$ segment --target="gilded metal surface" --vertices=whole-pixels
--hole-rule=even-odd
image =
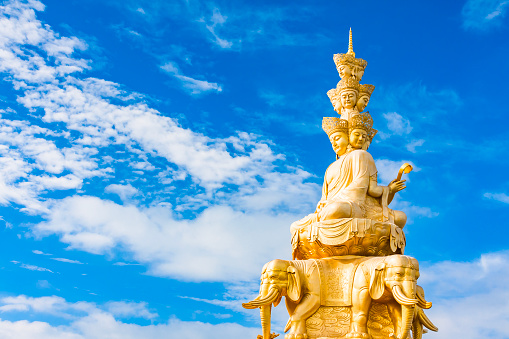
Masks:
[[[352,34],[350,29],[348,53],[334,55],[334,61],[341,79],[335,88],[327,93],[336,112],[342,116],[323,118],[322,125],[331,143],[336,159],[325,172],[321,198],[314,212],[292,223],[290,229],[294,260],[271,260],[262,269],[259,297],[242,305],[248,309],[259,309],[263,332],[257,339],[271,339],[277,335],[271,332],[271,307],[279,304],[283,297],[290,317],[285,327],[285,339],[317,339],[338,338],[361,339],[411,339],[420,339],[425,330],[438,331],[436,327],[423,312],[433,305],[424,298],[424,288],[416,284],[419,277],[419,264],[416,259],[403,254],[406,244],[403,228],[406,222],[406,213],[388,208],[396,193],[407,187],[401,176],[413,170],[408,162],[402,165],[394,180],[385,186],[378,185],[376,164],[367,150],[377,132],[373,127],[374,121],[368,112],[363,113],[374,89],[373,85],[360,84],[367,62],[354,56]]]

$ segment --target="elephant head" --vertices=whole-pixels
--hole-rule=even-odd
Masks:
[[[271,309],[271,304],[274,304],[274,307],[280,303],[282,297],[284,296],[295,302],[299,302],[301,295],[301,283],[299,274],[296,268],[289,261],[281,260],[273,260],[265,265],[262,270],[260,292],[258,296],[253,300],[247,303],[243,303],[242,306],[247,309],[260,308],[260,313],[263,335],[263,339],[271,339],[270,331]]]
[[[393,255],[385,258],[376,265],[371,275],[369,286],[369,292],[372,299],[376,300],[382,297],[387,289],[391,292],[394,299],[400,306],[401,310],[400,314],[401,318],[397,317],[393,319],[395,330],[395,336],[399,339],[405,339],[408,337],[410,328],[414,317],[416,306],[423,308],[430,308],[431,304],[424,299],[424,296],[417,293],[417,287],[416,282],[419,276],[419,265],[417,259],[402,255]]]

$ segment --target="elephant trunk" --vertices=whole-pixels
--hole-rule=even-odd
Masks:
[[[271,323],[271,307],[270,303],[267,305],[265,305],[260,308],[260,316],[261,320],[262,330],[263,339],[270,339]]]
[[[406,305],[402,305],[402,321],[399,336],[398,334],[398,339],[407,339],[409,334],[409,331],[413,322],[415,307],[415,305],[410,306]]]

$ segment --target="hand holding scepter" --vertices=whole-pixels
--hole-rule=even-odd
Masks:
[[[391,181],[389,185],[388,185],[390,190],[388,199],[388,203],[389,203],[393,200],[395,193],[400,191],[406,188],[405,183],[406,180],[401,180],[403,173],[407,174],[411,172],[413,169],[412,165],[408,163],[404,163],[400,168],[398,172],[397,178]]]

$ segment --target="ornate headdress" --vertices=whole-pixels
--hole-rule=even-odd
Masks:
[[[375,86],[374,85],[366,84],[362,84],[360,85],[359,86],[359,95],[363,95],[364,94],[369,96],[370,97],[375,88]]]
[[[335,117],[324,117],[322,121],[322,127],[329,137],[332,133],[337,132],[343,132],[348,133],[348,121],[346,120]]]
[[[344,78],[338,82],[336,89],[338,93],[339,93],[345,90],[354,90],[358,93],[360,91],[361,85],[360,85],[358,80],[352,77],[346,77]]]
[[[368,132],[368,135],[371,135],[373,128],[372,129],[373,124],[373,120],[369,112],[367,112],[363,113],[357,114],[352,117],[348,123],[349,123],[349,127],[350,131],[356,129],[363,129]]]
[[[360,81],[364,72],[364,70],[367,65],[367,61],[359,58],[355,58],[355,54],[353,50],[352,36],[352,32],[350,28],[349,37],[349,46],[347,54],[339,53],[341,54],[335,54],[333,58],[335,64],[339,74],[341,66],[346,65],[350,67],[352,72],[352,76],[359,79],[356,80]]]
[[[327,94],[331,102],[331,103],[335,104],[333,103],[335,99],[339,99],[339,94],[340,94],[336,87],[328,91]]]

